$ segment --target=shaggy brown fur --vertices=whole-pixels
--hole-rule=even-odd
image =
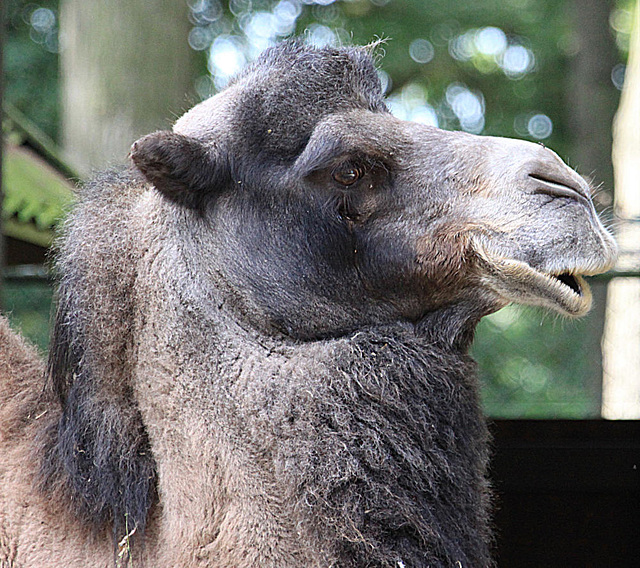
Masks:
[[[59,299],[48,366],[44,372],[33,352],[0,323],[0,564],[2,568],[134,566],[320,568],[491,566],[486,428],[481,414],[474,365],[467,353],[478,320],[512,300],[540,304],[577,316],[589,308],[589,293],[581,274],[602,271],[614,259],[615,245],[595,215],[586,183],[550,152],[534,144],[453,133],[397,120],[386,111],[375,67],[366,49],[316,49],[290,41],[267,52],[225,91],[191,110],[169,131],[148,135],[132,146],[133,169],[105,173],[85,187],[64,229],[58,259]]]
[[[0,568],[69,566],[104,567],[112,565],[113,549],[108,529],[94,535],[79,523],[61,487],[47,494],[36,489],[42,457],[36,451],[35,441],[43,430],[56,423],[61,411],[43,385],[43,366],[36,351],[11,331],[6,320],[0,316],[0,464]]]

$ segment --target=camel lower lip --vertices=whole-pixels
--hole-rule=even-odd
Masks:
[[[513,301],[521,301],[525,303],[539,304],[559,311],[567,315],[574,316],[584,315],[591,306],[591,293],[588,285],[582,276],[569,272],[550,274],[542,272],[528,265],[518,266],[516,282],[529,288],[528,293],[524,294],[522,300],[518,296],[509,299]],[[515,266],[522,264],[516,261],[512,261]]]
[[[544,272],[531,266],[525,262],[493,254],[484,246],[476,241],[476,249],[480,257],[486,262],[483,277],[485,284],[507,302],[542,306],[570,316],[580,316],[586,314],[591,306],[591,295],[589,287],[583,277],[576,273],[578,267],[565,269],[554,273]]]

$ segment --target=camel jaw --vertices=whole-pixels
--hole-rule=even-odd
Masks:
[[[590,288],[583,276],[601,274],[611,267],[612,258],[603,258],[591,263],[568,264],[549,270],[538,269],[521,260],[517,260],[493,253],[476,240],[474,248],[477,252],[481,268],[481,280],[484,285],[498,295],[507,303],[511,302],[546,307],[567,316],[576,317],[585,315],[591,307],[592,299]]]
[[[578,317],[586,314],[591,307],[592,299],[590,288],[582,276],[569,271],[553,274],[542,272],[521,261],[509,259],[491,259],[491,270],[482,277],[486,285],[508,302],[541,306],[552,309],[568,316]]]

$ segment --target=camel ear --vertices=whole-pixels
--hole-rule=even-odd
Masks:
[[[188,206],[197,207],[207,195],[219,191],[229,178],[228,167],[225,159],[212,147],[195,138],[170,131],[158,131],[140,138],[132,145],[130,156],[136,167],[157,190],[173,201]]]

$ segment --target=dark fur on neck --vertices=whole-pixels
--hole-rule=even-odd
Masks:
[[[135,278],[129,236],[124,226],[126,202],[136,196],[136,181],[126,171],[112,171],[104,174],[83,190],[79,211],[66,225],[57,264],[60,275],[57,312],[52,333],[47,372],[48,386],[55,394],[61,409],[61,417],[41,438],[42,451],[41,486],[45,492],[62,488],[74,513],[97,532],[111,525],[116,543],[135,528],[138,535],[144,531],[150,509],[156,500],[156,468],[145,429],[131,390],[130,377],[132,306],[132,288]],[[120,226],[118,239],[101,229],[103,225],[110,226],[115,233]],[[88,234],[92,240],[92,247],[84,246]]]
[[[273,384],[262,384],[263,400],[253,400],[251,407],[263,409],[256,415],[269,417],[266,421],[247,415],[244,424],[259,434],[266,453],[273,455],[277,475],[285,477],[287,486],[295,488],[292,512],[313,550],[326,551],[325,564],[345,567],[380,566],[445,567],[457,566],[490,567],[488,517],[489,488],[486,478],[488,433],[481,413],[474,363],[462,350],[433,341],[409,323],[366,329],[344,338],[310,343],[293,349],[299,370],[294,376],[278,379],[277,400],[273,398]]]

